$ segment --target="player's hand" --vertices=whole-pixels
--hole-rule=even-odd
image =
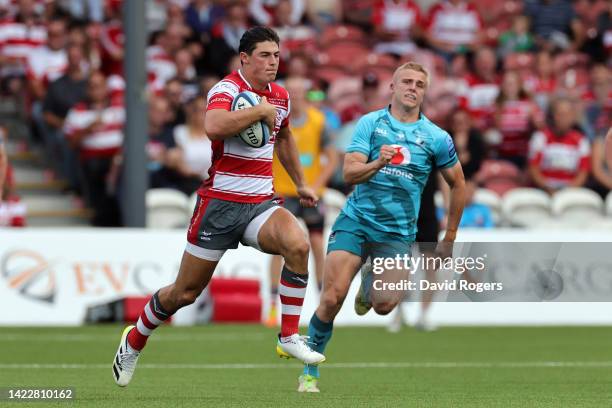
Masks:
[[[444,239],[444,240],[439,241],[437,245],[436,246],[435,253],[435,257],[441,258],[443,260],[447,258],[452,257],[453,247],[454,241]]]
[[[391,146],[387,145],[383,145],[380,149],[379,157],[378,157],[377,161],[381,168],[385,166],[390,163],[391,160],[396,153],[396,150]]]
[[[312,188],[305,186],[297,188],[297,192],[299,196],[301,205],[306,208],[314,207],[317,205],[319,198],[315,192]]]
[[[265,96],[261,98],[261,101],[257,107],[260,111],[262,119],[265,122],[269,129],[271,134],[274,130],[275,126],[276,114],[277,114],[276,107],[268,102]]]

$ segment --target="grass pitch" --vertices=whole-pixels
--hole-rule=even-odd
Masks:
[[[122,330],[121,326],[96,326],[72,328],[0,328],[0,387],[75,387],[77,400],[70,402],[9,403],[0,400],[0,406],[31,407],[53,406],[116,407],[174,407],[193,406],[282,407],[295,406],[347,407],[612,407],[612,328],[598,327],[499,328],[444,328],[432,333],[422,333],[406,328],[398,334],[387,333],[384,328],[337,327],[326,353],[328,361],[321,368],[320,394],[297,394],[296,389],[300,365],[277,358],[274,351],[276,331],[257,326],[217,326],[162,327],[154,333],[141,357],[132,383],[125,389],[115,386],[111,373],[111,364]]]

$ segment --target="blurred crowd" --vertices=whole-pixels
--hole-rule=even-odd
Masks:
[[[350,140],[356,122],[362,114],[385,106],[389,100],[389,82],[396,66],[411,59],[428,67],[432,78],[423,112],[452,135],[468,181],[503,194],[516,186],[535,186],[551,193],[568,186],[590,187],[604,196],[612,187],[612,170],[605,167],[602,140],[611,123],[612,101],[612,0],[146,0],[147,42],[146,58],[149,98],[149,142],[147,147],[150,188],[174,188],[190,196],[207,177],[212,155],[203,123],[207,92],[218,80],[241,65],[237,53],[240,36],[250,25],[270,25],[281,37],[280,82],[292,77],[307,79],[306,103],[323,114],[326,133],[340,156]],[[15,109],[32,130],[28,143],[42,145],[52,177],[67,181],[69,190],[78,195],[94,210],[93,226],[121,226],[117,196],[121,193],[121,148],[123,141],[124,40],[121,0],[0,0],[0,90],[3,101],[14,100]],[[349,192],[338,169],[327,184],[345,194]],[[2,200],[15,199],[10,182],[3,183]]]

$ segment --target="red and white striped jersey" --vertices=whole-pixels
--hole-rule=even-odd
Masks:
[[[498,109],[499,119],[498,126],[499,130],[502,135],[502,141],[498,149],[500,155],[504,157],[515,157],[517,156],[526,157],[528,150],[528,143],[533,129],[532,116],[536,114],[539,120],[544,120],[543,114],[536,104],[530,100],[516,100],[514,101],[505,101],[502,106]]]
[[[588,171],[590,167],[590,146],[586,137],[581,133],[575,130],[571,130],[562,136],[557,136],[549,129],[534,133],[530,142],[529,151],[529,161],[531,165],[538,167],[549,184],[553,187],[557,188],[567,186],[578,174],[582,170]]]
[[[487,128],[490,124],[493,112],[495,111],[495,101],[500,91],[499,78],[495,78],[493,82],[487,81],[473,74],[469,74],[465,77],[468,87],[464,96],[466,100],[468,109],[474,119],[475,126],[481,129]]]
[[[28,79],[44,81],[45,86],[62,76],[67,68],[67,57],[64,49],[56,50],[52,50],[46,46],[38,48],[31,53],[27,61],[26,76],[27,74]]]
[[[265,96],[269,103],[277,107],[277,112],[275,126],[267,145],[260,148],[254,148],[247,145],[238,138],[230,138],[212,142],[213,157],[211,166],[209,170],[209,177],[198,191],[201,196],[221,199],[229,201],[248,203],[256,203],[264,201],[272,197],[274,193],[273,184],[272,162],[275,138],[280,129],[289,126],[290,105],[288,92],[280,86],[271,82],[264,91],[255,91],[238,70],[233,72],[215,85],[208,94],[208,105],[207,110],[220,109],[230,111],[233,99],[242,91],[251,91],[261,96]]]
[[[47,28],[41,25],[27,26],[26,24],[9,20],[0,22],[0,53],[3,57],[14,58],[19,60],[25,63],[28,57],[35,49],[45,45],[47,40]]]
[[[477,36],[483,25],[482,20],[475,6],[466,2],[462,2],[455,6],[446,0],[433,6],[430,11],[428,20],[427,29],[435,39],[448,43],[458,45],[472,44],[477,40]]]
[[[80,146],[80,159],[107,157],[113,156],[120,151],[123,141],[123,127],[125,119],[125,110],[120,100],[115,100],[102,110],[94,110],[87,102],[82,102],[74,106],[68,113],[65,123],[64,131],[68,139],[74,137],[75,132],[86,128],[96,121],[102,122],[101,128],[84,137],[81,141]]]
[[[154,79],[149,82],[154,91],[161,89],[165,86],[166,82],[176,76],[176,66],[173,58],[169,55],[159,46],[151,46],[147,48],[146,55],[146,66],[149,76],[153,75]]]
[[[114,55],[123,51],[125,38],[122,27],[122,21],[114,20],[103,25],[100,35],[100,38],[99,42],[102,55],[102,71],[109,75],[123,75],[123,61],[116,60],[110,56]]]

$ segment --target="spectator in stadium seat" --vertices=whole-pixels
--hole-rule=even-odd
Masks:
[[[95,212],[91,223],[95,226],[121,226],[121,221],[118,203],[115,195],[108,192],[107,177],[112,166],[114,157],[119,153],[123,142],[123,135],[122,130],[125,119],[125,112],[121,99],[111,100],[109,94],[105,76],[98,70],[90,75],[87,86],[87,99],[83,102],[77,104],[70,110],[66,118],[64,127],[67,139],[78,152],[80,161],[80,174],[82,178],[82,187],[87,203]]]
[[[177,51],[174,58],[176,69],[176,78],[181,82],[183,90],[183,97],[185,100],[193,98],[199,91],[199,86],[197,80],[195,67],[193,61],[193,55],[186,47]]]
[[[275,11],[275,24],[273,28],[278,34],[283,46],[281,50],[281,69],[286,72],[286,67],[284,67],[295,53],[301,53],[314,54],[317,50],[316,36],[317,34],[313,27],[303,24],[299,21],[295,22],[291,19],[293,3],[287,0],[278,1]]]
[[[469,51],[474,51],[482,43],[483,33],[483,26],[482,19],[476,7],[468,1],[464,0],[444,0],[433,6],[430,10],[426,27],[426,38],[431,47],[443,56],[449,61],[457,53],[463,53]]]
[[[593,134],[597,137],[601,137],[605,135],[612,121],[612,74],[609,68],[604,64],[594,64],[590,71],[590,78],[591,82],[589,90],[581,97],[585,105],[585,119],[584,123],[589,125]]]
[[[550,125],[541,131],[534,133],[531,139],[529,149],[529,173],[534,184],[551,194],[565,187],[581,187],[585,185],[591,166],[590,162],[591,152],[588,140],[581,132],[576,129],[576,108],[574,102],[566,97],[554,100],[551,106]]]
[[[44,45],[47,39],[47,30],[41,15],[36,10],[32,1],[24,1],[19,3],[16,14],[9,18],[0,22],[0,73],[2,77],[21,76],[25,74],[25,65],[28,57],[33,50]]]
[[[182,26],[176,23],[167,26],[163,32],[159,34],[154,45],[148,47],[146,51],[146,61],[147,71],[149,75],[153,76],[153,87],[154,91],[163,89],[167,81],[176,76],[176,67],[174,59],[177,52],[184,47],[185,41],[185,33]]]
[[[449,133],[453,139],[459,160],[463,169],[465,179],[470,180],[477,174],[486,156],[486,147],[481,134],[479,130],[472,126],[472,120],[468,111],[463,108],[458,108],[450,115],[449,128]]]
[[[149,172],[150,188],[177,188],[177,182],[179,175],[173,170],[166,166],[167,156],[168,149],[175,147],[173,128],[168,124],[172,116],[169,103],[164,97],[154,96],[149,101],[148,129],[149,133],[149,138],[146,147],[147,155],[149,160],[147,166]]]
[[[573,48],[571,49],[578,50],[584,40],[584,30],[581,22],[577,17],[570,1],[562,0],[525,0],[525,14],[531,19],[531,29],[536,37],[536,42],[539,47],[548,50]]]
[[[277,19],[279,15],[276,11],[279,7],[284,7],[281,3],[289,3],[290,8],[289,19],[289,23],[292,25],[296,25],[300,23],[305,11],[305,0],[251,0],[249,3],[249,12],[251,17],[255,20],[257,24],[271,26],[276,25],[280,22]]]
[[[414,52],[416,48],[414,40],[420,38],[422,34],[421,30],[422,18],[420,9],[417,3],[412,0],[377,0],[374,4],[374,8],[372,18],[372,23],[377,43],[374,49],[375,52],[399,55],[405,55]]]
[[[534,99],[542,111],[547,111],[550,99],[551,99],[557,88],[557,80],[555,75],[552,54],[548,51],[543,50],[538,52],[536,56],[535,71],[532,75],[527,76],[524,80],[525,89],[534,96]]]
[[[167,153],[166,164],[169,168],[177,172],[180,176],[176,187],[189,196],[199,188],[203,180],[208,179],[208,173],[212,160],[212,148],[211,142],[206,133],[204,123],[204,114],[207,104],[204,95],[198,95],[186,103],[186,124],[175,127],[173,133],[175,147],[169,148]]]
[[[494,127],[488,130],[498,132],[500,143],[495,148],[497,158],[509,161],[524,169],[527,161],[528,146],[531,135],[535,130],[544,127],[544,115],[537,105],[522,87],[521,80],[517,71],[507,71],[504,75],[500,92],[495,102]]]
[[[66,73],[58,79],[50,84],[43,102],[42,109],[44,120],[43,133],[47,156],[53,158],[52,163],[56,172],[68,181],[70,190],[79,191],[78,168],[77,159],[62,132],[64,121],[70,109],[77,103],[85,99],[87,86],[87,76],[88,72],[85,68],[83,50],[79,44],[69,44],[66,51],[67,55],[67,66]]]
[[[193,0],[185,10],[185,20],[194,32],[200,35],[204,34],[209,35],[212,28],[224,15],[224,8],[211,0]]]
[[[495,102],[500,90],[500,78],[497,72],[497,61],[495,52],[490,47],[482,47],[475,53],[473,64],[474,70],[465,77],[468,87],[465,95],[467,106],[474,119],[475,126],[482,130],[487,129],[491,124],[492,114],[495,110]]]
[[[535,41],[532,34],[529,31],[529,20],[527,16],[523,15],[518,15],[514,17],[511,29],[503,33],[499,38],[499,42],[498,49],[499,53],[502,58],[511,53],[532,52],[535,48]]]
[[[322,32],[327,26],[339,23],[342,19],[343,13],[341,0],[307,0],[306,11],[308,20],[315,28],[318,32]]]
[[[172,114],[170,123],[172,127],[180,125],[185,123],[186,119],[184,108],[184,98],[183,87],[181,81],[175,78],[173,78],[167,82],[164,88],[163,94],[170,104],[170,107]]]
[[[64,72],[66,68],[67,62],[65,47],[67,38],[66,33],[66,23],[64,20],[56,19],[48,23],[47,30],[47,41],[45,45],[34,50],[28,56],[26,72],[29,87],[34,100],[38,101],[44,98],[48,84],[61,76]]]
[[[248,12],[246,8],[243,4],[237,2],[229,4],[226,8],[224,18],[213,26],[211,33],[211,40],[206,49],[204,54],[205,64],[208,69],[207,73],[211,73],[217,76],[222,77],[229,73],[227,69],[227,63],[232,57],[238,53],[239,41],[242,35],[248,29]]]

